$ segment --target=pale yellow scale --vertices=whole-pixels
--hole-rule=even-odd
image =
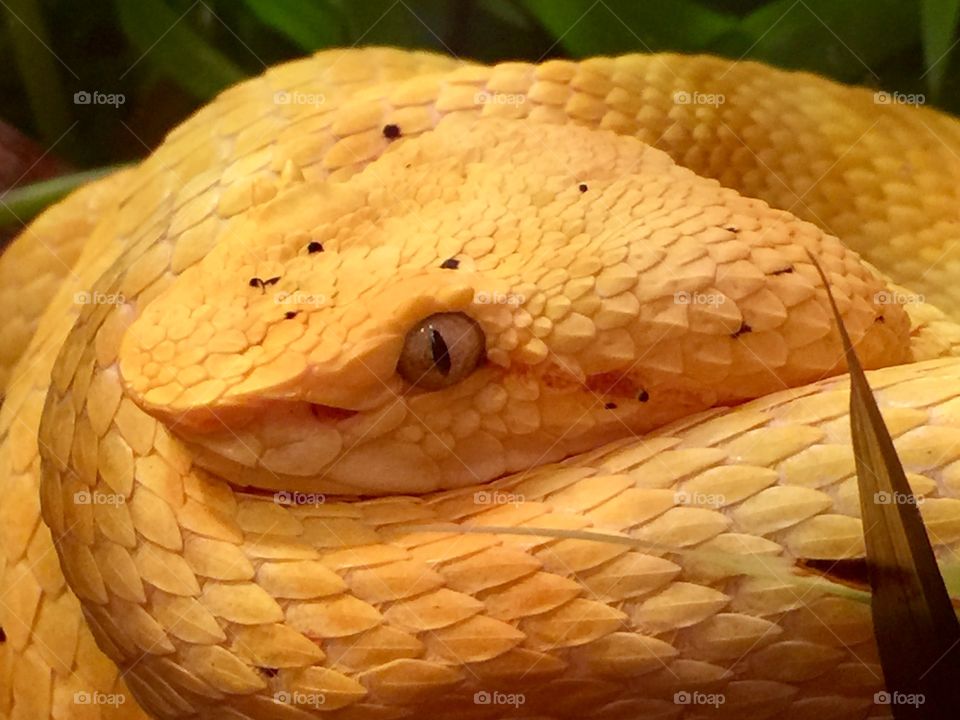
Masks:
[[[883,685],[866,605],[766,573],[747,574],[705,558],[751,556],[776,568],[797,558],[838,559],[863,556],[843,379],[803,385],[843,370],[835,331],[806,248],[825,266],[863,361],[879,370],[870,374],[937,550],[946,560],[960,541],[960,367],[952,358],[960,332],[939,310],[880,278],[832,235],[926,298],[954,311],[960,132],[955,120],[923,108],[873,104],[872,93],[747,63],[674,56],[639,56],[482,67],[431,55],[369,49],[320,53],[233,88],[180,127],[141,166],[92,187],[43,215],[0,262],[0,277],[44,276],[25,310],[3,301],[4,317],[20,314],[6,351],[13,367],[0,416],[0,628],[0,716],[14,718],[290,718],[496,717],[514,711],[548,717],[883,717],[872,696]],[[466,380],[439,392],[414,391],[394,372],[404,336],[414,323],[435,312],[468,313],[486,332],[487,362]],[[416,529],[438,523],[587,530],[634,537],[644,545]],[[683,703],[678,691],[724,698],[719,711]],[[723,94],[717,106],[677,103],[683,92]],[[63,242],[60,270],[43,242]],[[731,411],[708,408],[757,398]]]

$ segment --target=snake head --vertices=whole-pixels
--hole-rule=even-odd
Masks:
[[[345,181],[303,181],[222,226],[215,248],[144,307],[123,337],[119,364],[127,393],[190,445],[197,463],[244,487],[366,495],[425,492],[477,483],[570,455],[618,438],[644,433],[693,412],[745,400],[843,370],[843,357],[824,291],[805,251],[811,251],[829,275],[846,324],[867,367],[906,360],[908,323],[902,308],[877,301],[885,285],[856,255],[812,225],[694,174],[640,141],[604,131],[520,121],[448,118],[422,136],[405,139]]]

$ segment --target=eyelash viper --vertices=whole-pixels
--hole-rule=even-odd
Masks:
[[[0,260],[6,394],[0,416],[0,628],[0,715],[12,718],[281,718],[696,717],[714,710],[737,718],[878,717],[888,711],[873,700],[883,684],[866,605],[822,587],[797,585],[774,570],[799,559],[842,560],[863,555],[843,377],[838,340],[804,247],[818,253],[866,365],[873,386],[918,497],[936,551],[946,560],[960,541],[960,366],[952,359],[960,333],[948,316],[960,299],[951,252],[958,229],[960,124],[943,114],[813,76],[709,57],[647,55],[481,66],[430,54],[370,48],[322,52],[231,88],[171,133],[151,157],[76,193],[38,218]],[[460,383],[433,393],[410,388],[394,372],[404,335],[415,322],[442,310],[470,315],[486,333],[485,363]],[[636,546],[569,538],[442,531],[437,523],[603,532],[636,538]],[[704,560],[757,558],[759,574]],[[845,245],[912,290],[889,286]]]

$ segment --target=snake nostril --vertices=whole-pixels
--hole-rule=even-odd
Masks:
[[[357,414],[357,411],[334,407],[320,404],[310,403],[310,409],[313,416],[320,421],[333,422],[350,418]]]

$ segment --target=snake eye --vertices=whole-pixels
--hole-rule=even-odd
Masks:
[[[437,313],[426,318],[412,328],[406,336],[396,370],[406,381],[419,388],[427,390],[437,390],[453,385],[470,375],[483,362],[485,351],[485,335],[475,320],[461,313]]]

